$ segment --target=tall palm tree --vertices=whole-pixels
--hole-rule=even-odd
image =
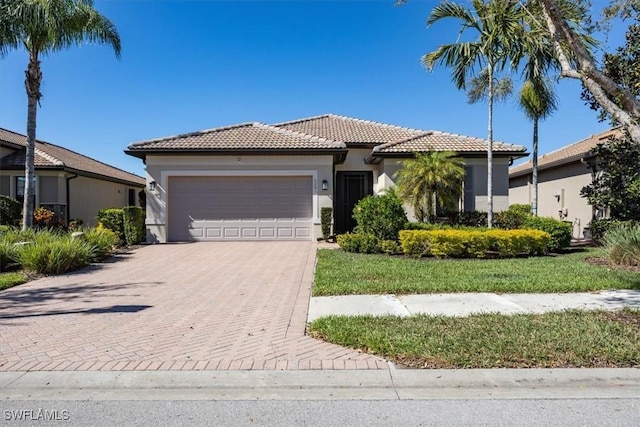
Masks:
[[[525,81],[521,89],[520,94],[519,103],[525,114],[533,123],[532,162],[532,179],[533,193],[531,207],[533,216],[537,216],[538,208],[538,129],[539,121],[546,118],[557,109],[557,98],[551,84],[546,80],[539,78],[538,79]]]
[[[453,18],[461,21],[460,36],[469,30],[475,32],[477,38],[472,41],[460,41],[440,46],[437,50],[423,56],[422,63],[429,71],[438,63],[452,69],[452,79],[457,88],[465,90],[469,77],[486,68],[487,77],[488,122],[487,131],[488,135],[487,158],[487,199],[488,227],[492,227],[493,217],[493,130],[494,74],[505,67],[510,62],[517,61],[520,47],[519,41],[525,36],[522,24],[523,12],[519,2],[511,0],[472,0],[472,10],[458,4],[446,1],[435,7],[427,19],[427,27],[442,19]]]
[[[33,181],[35,175],[34,162],[37,108],[42,96],[41,91],[42,74],[40,58],[45,55],[89,42],[111,45],[117,57],[120,55],[121,45],[120,39],[114,24],[94,9],[92,0],[3,0],[0,4],[0,55],[5,55],[9,50],[24,48],[30,57],[25,75],[25,84],[28,100],[27,123],[27,138],[25,162],[25,180],[23,214],[23,229],[31,227],[33,219],[33,198],[34,194]]]
[[[415,153],[415,158],[403,161],[401,169],[395,175],[398,194],[402,199],[412,204],[417,220],[424,221],[426,213],[427,221],[431,222],[435,220],[438,206],[445,208],[453,208],[460,199],[464,174],[464,162],[455,152],[447,151],[430,151],[425,153]]]

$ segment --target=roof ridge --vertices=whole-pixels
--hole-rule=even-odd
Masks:
[[[258,125],[263,128],[271,130],[284,135],[291,135],[303,137],[311,141],[316,142],[324,142],[329,143],[341,148],[345,148],[347,146],[342,142],[333,140],[314,135],[309,134],[302,132],[285,129],[279,127],[274,125],[265,124],[260,122],[255,122],[254,125]]]
[[[44,151],[36,146],[35,149],[35,153],[44,158],[52,163],[56,166],[65,166],[65,163],[51,154],[45,151]],[[40,142],[41,145],[45,145],[43,144]]]
[[[350,120],[361,123],[378,125],[381,126],[395,129],[408,131],[415,132],[419,132],[423,133],[428,131],[420,129],[412,128],[390,124],[379,122],[377,121],[360,119],[352,117],[330,113],[325,116],[342,119]]]
[[[151,143],[161,142],[174,139],[185,138],[193,136],[196,136],[208,133],[218,132],[231,129],[249,126],[253,126],[258,123],[254,121],[255,122],[245,122],[237,124],[232,125],[228,125],[219,127],[184,133],[168,136],[158,138],[154,138],[133,143],[132,143],[126,148],[129,148]]]
[[[314,116],[298,119],[295,119],[290,121],[280,122],[271,125],[269,126],[279,127],[281,126],[294,124],[303,122],[308,121],[314,120],[331,116],[331,114],[324,114],[320,115]]]
[[[377,152],[387,148],[393,147],[422,137],[427,136],[434,133],[434,131],[423,131],[422,133],[415,135],[396,141],[389,142],[384,144],[378,145],[373,148],[372,151]]]
[[[443,131],[433,130],[431,132],[438,134],[446,135],[450,136],[455,137],[470,139],[479,141],[488,142],[487,138],[478,137],[466,135]],[[506,146],[521,147],[527,149],[523,145],[493,140],[491,144],[498,144]]]

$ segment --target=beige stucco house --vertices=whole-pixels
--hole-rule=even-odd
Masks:
[[[247,123],[130,144],[126,153],[145,160],[147,173],[147,241],[224,240],[294,239],[313,240],[321,236],[320,213],[322,207],[332,207],[334,211],[334,233],[340,233],[352,230],[355,224],[351,216],[355,204],[366,195],[382,193],[394,185],[394,175],[403,159],[411,158],[415,152],[434,150],[453,150],[466,160],[465,190],[459,208],[466,210],[482,210],[486,209],[487,185],[486,140],[435,131],[424,131],[329,114],[272,125]],[[525,147],[494,142],[494,190],[496,210],[506,209],[508,205],[508,166],[512,159],[526,156]]]
[[[141,177],[124,171],[57,145],[42,141],[36,141],[35,166],[36,175],[35,188],[35,207],[45,207],[53,211],[67,222],[71,219],[82,219],[85,225],[95,225],[97,212],[102,208],[119,207],[139,204],[138,193],[145,188],[145,180]],[[5,195],[21,200],[23,196],[26,136],[0,127],[0,194]]]
[[[615,129],[611,129],[538,157],[538,216],[551,217],[571,222],[573,226],[573,238],[584,238],[584,231],[593,217],[600,218],[607,214],[604,210],[595,208],[588,204],[587,200],[580,196],[581,189],[592,182],[594,177],[594,172],[587,163],[591,151],[597,144],[605,142],[612,136],[616,136],[620,133]],[[530,204],[532,196],[532,163],[530,160],[524,163],[511,168],[509,172],[509,199],[511,204]]]

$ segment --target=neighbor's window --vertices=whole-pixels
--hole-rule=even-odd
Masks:
[[[25,186],[26,180],[24,176],[17,176],[16,179],[16,199],[21,202],[24,202],[24,198]],[[36,199],[35,195],[37,190],[35,175],[32,181],[32,186],[35,190],[33,193],[33,205],[35,209],[36,203]]]
[[[135,190],[133,189],[128,189],[128,206],[136,206],[136,199]]]

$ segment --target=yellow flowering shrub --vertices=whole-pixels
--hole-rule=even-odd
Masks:
[[[399,237],[402,250],[405,254],[416,257],[426,256],[464,258],[483,258],[489,253],[493,252],[502,257],[511,257],[523,254],[530,255],[544,253],[550,238],[549,234],[543,231],[526,229],[506,230],[491,229],[487,230],[475,230],[445,229],[443,230],[404,230],[399,233]]]

